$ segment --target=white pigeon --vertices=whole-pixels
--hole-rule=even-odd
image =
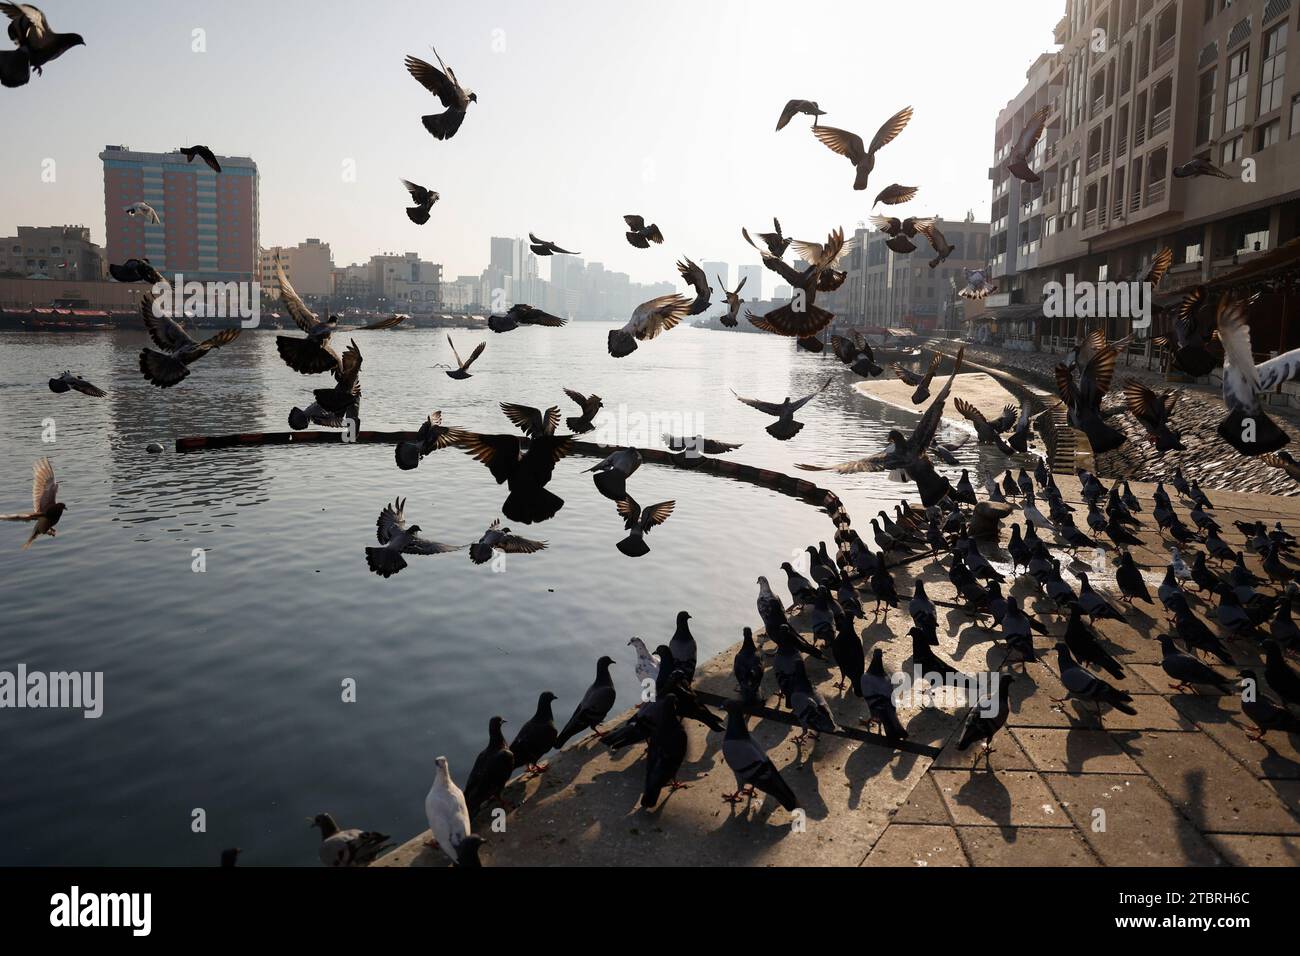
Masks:
[[[657,680],[659,668],[659,659],[649,652],[643,640],[639,637],[634,636],[628,641],[628,645],[636,648],[637,660],[635,671],[637,678],[642,681],[649,680],[653,681]]]
[[[135,217],[137,216],[141,217],[147,222],[155,224],[161,224],[161,219],[157,212],[148,204],[142,201],[137,201],[123,210],[129,216]]]
[[[1261,396],[1300,376],[1300,349],[1295,349],[1255,365],[1245,302],[1230,299],[1225,295],[1220,301],[1217,311],[1217,327],[1225,355],[1222,385],[1223,400],[1230,415],[1216,428],[1220,436],[1245,456],[1256,457],[1276,451],[1289,442],[1289,437],[1263,410]]]
[[[462,843],[471,834],[471,823],[463,793],[451,778],[446,756],[438,756],[435,761],[435,778],[425,800],[425,811],[433,841],[455,864],[460,862],[459,849]]]
[[[1170,551],[1171,557],[1171,561],[1170,565],[1177,580],[1184,581],[1191,580],[1192,576],[1191,570],[1186,563],[1178,548],[1171,546]]]

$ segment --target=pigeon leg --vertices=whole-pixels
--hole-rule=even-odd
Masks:
[[[1263,739],[1265,735],[1265,731],[1258,727],[1252,727],[1250,731],[1247,734],[1247,739],[1253,742],[1257,742]]]
[[[541,775],[549,770],[549,764],[529,764],[526,769],[529,774],[534,775]]]
[[[423,844],[426,848],[435,849],[440,849],[440,846],[436,839],[432,838],[425,840]]]
[[[607,732],[601,731],[598,726],[593,726],[591,729],[595,737],[602,740],[607,736]]]
[[[1176,684],[1169,684],[1170,688],[1177,691],[1177,692],[1181,693],[1190,689],[1189,685],[1185,683],[1178,683]]]
[[[738,789],[735,793],[722,795],[722,800],[734,806],[740,803],[744,798],[740,789]]]
[[[680,789],[688,788],[689,785],[678,781],[674,778],[669,781],[670,792],[675,792]]]

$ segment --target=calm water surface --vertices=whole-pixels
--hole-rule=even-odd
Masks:
[[[801,502],[741,483],[657,466],[642,466],[628,488],[643,505],[673,497],[677,512],[650,536],[651,555],[633,561],[613,548],[624,532],[612,504],[595,492],[581,456],[562,461],[550,487],[568,502],[553,521],[515,530],[550,542],[547,552],[509,558],[504,574],[472,565],[464,553],[410,558],[407,570],[387,581],[368,573],[363,554],[382,506],[399,494],[427,536],[452,543],[472,542],[497,515],[506,493],[481,466],[454,449],[429,457],[415,473],[396,470],[390,446],[271,447],[176,455],[170,445],[177,436],[286,429],[286,413],[329,378],[299,376],[279,361],[270,332],[251,332],[195,366],[190,379],[168,392],[154,389],[137,372],[143,332],[0,335],[0,512],[28,507],[32,460],[50,455],[68,508],[55,538],[20,552],[25,526],[0,525],[0,669],[104,671],[104,715],[89,721],[76,711],[0,710],[0,864],[216,864],[221,848],[239,845],[244,864],[314,864],[317,838],[303,818],[327,809],[341,822],[409,838],[424,827],[422,804],[439,753],[462,782],[496,712],[518,729],[544,688],[557,693],[556,717],[563,722],[591,680],[598,655],[615,656],[620,710],[636,697],[628,637],[667,642],[677,610],[690,609],[703,656],[727,647],[754,618],[755,576],[775,573],[793,550],[832,534],[827,517]],[[558,331],[528,329],[505,335],[454,333],[462,356],[485,336],[489,345],[468,381],[451,381],[436,366],[451,360],[442,332],[361,333],[364,428],[406,429],[437,408],[450,424],[498,433],[512,430],[496,407],[503,400],[577,413],[560,390],[566,386],[605,397],[603,439],[658,445],[656,422],[743,444],[733,459],[787,472],[794,462],[844,460],[877,451],[892,425],[911,426],[916,416],[862,397],[834,358],[801,353],[772,336],[678,329],[618,362],[606,356],[604,324],[577,324]],[[727,390],[770,400],[812,392],[829,376],[832,387],[798,416],[808,425],[792,442],[779,443],[762,431],[771,419],[735,401]],[[826,476],[819,483],[840,492],[859,524],[905,492],[885,476]],[[45,379],[68,367],[110,391],[105,400],[49,392]],[[190,832],[193,809],[206,810],[207,833]],[[356,680],[357,702],[341,702],[343,679]],[[194,548],[206,549],[206,573],[190,570]],[[46,419],[55,424],[56,441],[41,441]],[[162,456],[144,453],[150,440],[166,446]]]

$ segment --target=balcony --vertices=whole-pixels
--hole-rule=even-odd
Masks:
[[[1147,128],[1145,125],[1141,125],[1136,129],[1134,137],[1134,148],[1140,148],[1146,142],[1147,136]]]
[[[1101,162],[1101,157],[1100,153],[1096,153],[1087,158],[1085,169],[1085,174],[1091,174],[1095,172],[1100,168]]]
[[[1118,195],[1115,199],[1112,206],[1111,215],[1111,219],[1119,219],[1123,218],[1124,212],[1124,199],[1122,195]]]
[[[1116,156],[1124,156],[1128,151],[1128,141],[1126,136],[1119,140],[1116,149]]]
[[[1130,195],[1129,206],[1129,212],[1132,213],[1138,212],[1142,206],[1141,191],[1135,191]]]
[[[1172,59],[1175,51],[1175,37],[1171,36],[1166,40],[1158,45],[1156,49],[1153,69],[1157,69],[1167,62]]]
[[[1150,135],[1153,137],[1158,135],[1169,129],[1171,121],[1171,107],[1167,107],[1155,114],[1152,118],[1150,126]]]
[[[1163,179],[1149,184],[1147,190],[1146,205],[1151,206],[1159,203],[1164,200],[1166,193],[1166,183]]]
[[[1094,208],[1085,211],[1083,222],[1083,229],[1086,231],[1096,227],[1098,215],[1097,210]]]
[[[1104,93],[1096,96],[1091,103],[1090,112],[1090,118],[1094,118],[1101,113],[1105,105],[1105,100]]]

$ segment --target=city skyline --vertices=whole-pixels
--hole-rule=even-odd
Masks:
[[[336,4],[287,4],[261,13],[259,37],[292,33],[296,45],[331,70],[291,70],[267,85],[281,51],[267,43],[237,44],[235,13],[191,3],[170,4],[142,23],[128,23],[97,7],[71,11],[89,43],[144,45],[151,56],[110,81],[93,78],[75,63],[37,78],[9,103],[20,127],[76,98],[86,115],[40,141],[18,140],[0,161],[6,183],[31,182],[4,205],[0,233],[28,224],[79,223],[104,245],[98,153],[110,142],[153,153],[202,142],[221,155],[250,156],[261,172],[260,245],[265,248],[319,237],[332,245],[337,263],[359,262],[376,253],[414,251],[452,276],[476,272],[489,237],[538,233],[645,284],[674,280],[676,258],[742,263],[755,261],[738,231],[763,225],[777,214],[791,234],[817,240],[837,224],[850,231],[869,215],[869,197],[845,202],[843,186],[852,169],[809,135],[805,119],[773,133],[779,108],[791,95],[818,99],[830,122],[866,134],[901,105],[913,105],[917,119],[881,162],[872,182],[917,182],[923,190],[909,213],[988,216],[987,168],[981,163],[954,167],[949,150],[932,148],[936,130],[958,151],[971,138],[986,152],[990,120],[1024,81],[1024,66],[1048,45],[1059,13],[1052,5],[1023,2],[997,20],[971,18],[1006,55],[980,67],[977,85],[925,70],[898,95],[861,67],[865,37],[919,32],[937,16],[969,17],[969,5],[946,3],[925,12],[844,5],[845,29],[829,37],[791,35],[762,26],[781,6],[720,4],[688,9],[694,30],[678,31],[674,17],[575,4],[570,16],[508,2],[488,10],[457,3],[433,16],[416,4],[394,7],[388,18],[407,27],[374,36],[359,55],[346,27],[355,10]],[[455,142],[436,143],[418,119],[437,104],[401,67],[404,54],[431,57],[430,42],[479,97]],[[631,29],[658,58],[649,83],[591,83],[592,76],[627,73],[628,51],[603,39]],[[623,240],[622,215],[635,211],[660,224],[668,241],[645,252]],[[425,228],[406,221],[403,176],[441,192]],[[969,30],[934,36],[933,62],[956,62],[971,42]],[[131,118],[109,106],[142,86],[150,90],[150,108]],[[768,60],[786,64],[770,81],[761,65]],[[44,161],[55,162],[53,182],[41,181]],[[200,113],[186,106],[201,94],[209,105]],[[185,76],[184,82],[155,84],[159,75]],[[774,171],[793,167],[801,176],[776,176]],[[564,90],[582,90],[570,104]]]

